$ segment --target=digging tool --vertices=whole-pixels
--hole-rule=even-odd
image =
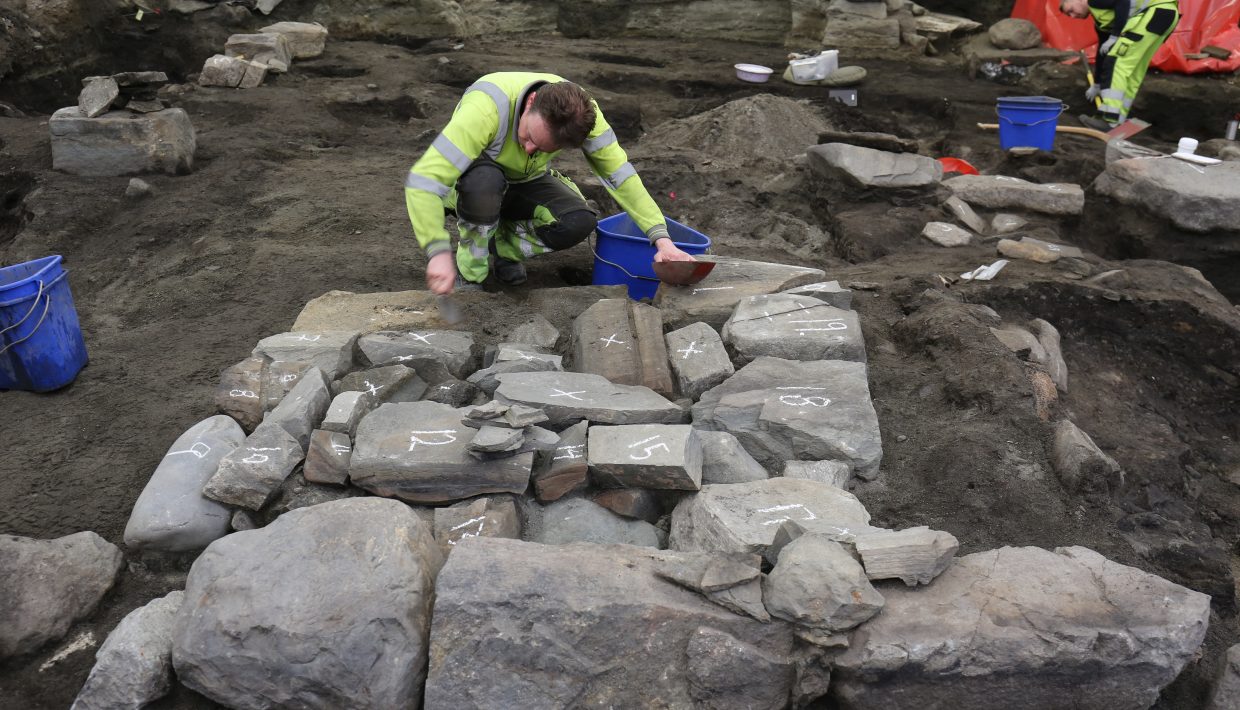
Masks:
[[[696,284],[706,277],[715,268],[716,262],[708,261],[678,261],[676,262],[657,262],[652,265],[655,275],[664,283],[683,286]]]
[[[462,310],[459,303],[450,295],[443,294],[436,297],[438,311],[441,318],[444,322],[450,325],[455,325],[461,322],[463,318]]]
[[[1092,70],[1086,53],[1083,50],[1078,53],[1085,71],[1089,87],[1094,87],[1094,75]],[[1095,96],[1093,100],[1095,107],[1100,109],[1102,105],[1101,96]]]
[[[1126,139],[1148,128],[1151,124],[1140,119],[1130,118],[1109,131],[1105,132],[1084,127],[1070,126],[1056,126],[1056,132],[1088,136],[1106,142],[1117,139]],[[999,130],[999,124],[977,123],[978,128],[985,130]]]

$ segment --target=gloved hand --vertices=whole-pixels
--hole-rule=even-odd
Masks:
[[[1111,35],[1102,43],[1097,52],[1099,58],[1109,53],[1120,37],[1117,35]]]
[[[1095,83],[1090,85],[1085,94],[1087,101],[1094,101],[1101,93],[1101,86]]]

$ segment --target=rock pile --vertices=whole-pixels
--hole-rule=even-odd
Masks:
[[[255,88],[263,84],[268,73],[283,73],[288,71],[293,59],[318,57],[323,53],[328,31],[323,25],[316,23],[281,22],[262,28],[258,33],[233,35],[226,41],[224,53],[214,55],[206,60],[198,79],[199,85],[235,88]]]
[[[817,42],[826,47],[872,50],[877,49],[895,49],[904,44],[920,51],[938,52],[931,43],[941,38],[951,38],[979,30],[982,24],[965,18],[931,12],[911,0],[831,0],[822,2],[800,2],[792,4],[792,28],[788,41]]]

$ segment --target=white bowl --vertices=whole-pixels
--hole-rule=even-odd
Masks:
[[[734,65],[737,77],[742,80],[753,83],[766,83],[769,79],[774,70],[769,67],[759,65],[742,63]]]

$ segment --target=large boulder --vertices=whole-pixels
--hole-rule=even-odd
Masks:
[[[376,498],[354,498],[290,511],[264,528],[236,533],[211,544],[193,565],[187,580],[184,603],[177,616],[173,637],[173,662],[180,682],[223,705],[238,708],[417,708],[425,670],[434,580],[444,558],[428,524],[401,502]]]
[[[1094,182],[1094,189],[1124,204],[1141,208],[1169,221],[1181,229],[1194,232],[1208,232],[1214,230],[1237,230],[1240,223],[1240,162],[1228,162],[1206,167],[1197,166],[1174,158],[1138,159],[1112,161]]]
[[[831,687],[844,708],[859,710],[909,710],[929,707],[1102,710],[1150,707],[1196,652],[1206,633],[1211,598],[1136,569],[1115,563],[1086,548],[1072,547],[1050,551],[1030,547],[993,550],[961,557],[929,586],[919,589],[885,586],[883,613],[854,632],[849,649],[837,659]]]
[[[184,598],[183,591],[174,591],[164,597],[156,599],[126,615],[109,635],[96,654],[96,662],[70,710],[112,710],[116,708],[140,708],[167,694],[172,686],[172,665],[171,656],[173,623]]]
[[[431,640],[431,658],[425,698],[427,707],[482,708],[678,707],[783,708],[793,704],[797,674],[791,626],[778,621],[766,623],[728,610],[689,587],[701,587],[702,573],[684,574],[691,567],[705,568],[713,559],[707,555],[664,552],[621,545],[604,546],[584,543],[555,547],[508,540],[476,538],[463,541],[450,556],[437,585]],[[720,585],[757,585],[755,567]]]
[[[1084,192],[1079,185],[1063,183],[1041,184],[1003,175],[962,175],[943,182],[956,196],[972,205],[993,209],[1015,208],[1055,215],[1079,215],[1084,211],[1085,197]]]
[[[36,650],[47,642],[62,637],[71,625],[91,614],[102,597],[114,584],[123,562],[120,550],[93,532],[80,532],[51,540],[39,540],[7,535],[0,536],[0,605],[0,659],[21,655]]]
[[[845,143],[829,143],[810,147],[807,152],[811,169],[817,174],[829,180],[842,179],[855,187],[868,188],[900,188],[923,187],[938,184],[942,178],[943,172],[942,165],[932,158],[911,153],[892,153]]]
[[[1029,20],[1021,18],[1005,18],[991,26],[988,31],[988,35],[991,42],[995,46],[1002,49],[1023,50],[1037,48],[1042,44],[1042,34],[1037,25]]]
[[[95,118],[87,117],[77,105],[58,109],[49,120],[53,169],[80,176],[115,176],[147,173],[186,174],[192,171],[196,143],[195,133],[188,115],[183,109],[175,108],[143,114],[126,111],[110,111]]]

